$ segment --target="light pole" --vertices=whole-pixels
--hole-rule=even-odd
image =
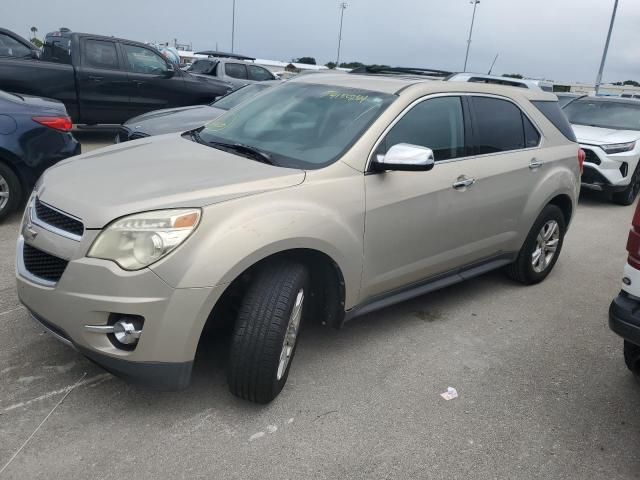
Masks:
[[[595,90],[596,95],[598,95],[600,87],[602,80],[603,72],[609,47],[611,37],[617,11],[618,4],[618,0],[614,0],[614,6],[609,29],[601,62],[599,70],[596,81]]]
[[[463,72],[467,72],[467,65],[470,47],[472,39],[472,35],[474,24],[477,6],[480,2],[480,0],[471,0],[470,3],[474,5],[472,18],[467,45],[466,53]]]
[[[232,13],[232,23],[231,44],[231,52],[234,53],[235,35],[235,18],[236,4],[236,0],[233,0]]]
[[[347,2],[342,2],[339,6],[340,10],[341,8],[340,27],[339,32],[338,47],[336,64],[336,68],[338,68],[340,64],[340,57],[341,43],[342,37],[343,21],[344,13],[346,9],[348,6]]]

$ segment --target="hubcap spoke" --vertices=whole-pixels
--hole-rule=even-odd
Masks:
[[[552,263],[557,251],[560,241],[560,233],[559,224],[554,220],[550,220],[543,225],[536,239],[536,247],[532,253],[531,258],[531,263],[535,272],[542,273]]]
[[[296,342],[303,310],[304,296],[304,290],[300,289],[297,294],[286,329],[280,356],[276,379],[281,380],[285,373],[295,346]]]

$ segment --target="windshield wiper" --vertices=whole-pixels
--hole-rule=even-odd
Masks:
[[[234,152],[253,159],[266,164],[275,165],[275,164],[270,155],[263,151],[251,146],[239,143],[230,143],[214,141],[207,141],[206,144],[215,148],[218,148],[222,150]]]

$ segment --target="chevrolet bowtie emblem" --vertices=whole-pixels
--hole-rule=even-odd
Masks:
[[[32,224],[28,224],[24,227],[23,231],[23,235],[26,239],[31,241],[35,239],[38,234],[38,232],[33,229],[33,225]]]

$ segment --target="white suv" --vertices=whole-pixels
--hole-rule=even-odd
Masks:
[[[572,125],[577,138],[586,155],[582,180],[583,187],[600,191],[611,192],[613,201],[621,205],[629,205],[633,203],[640,189],[640,170],[638,166],[640,155],[640,102],[632,99],[597,97],[584,97],[573,101],[564,107],[564,111]]]

